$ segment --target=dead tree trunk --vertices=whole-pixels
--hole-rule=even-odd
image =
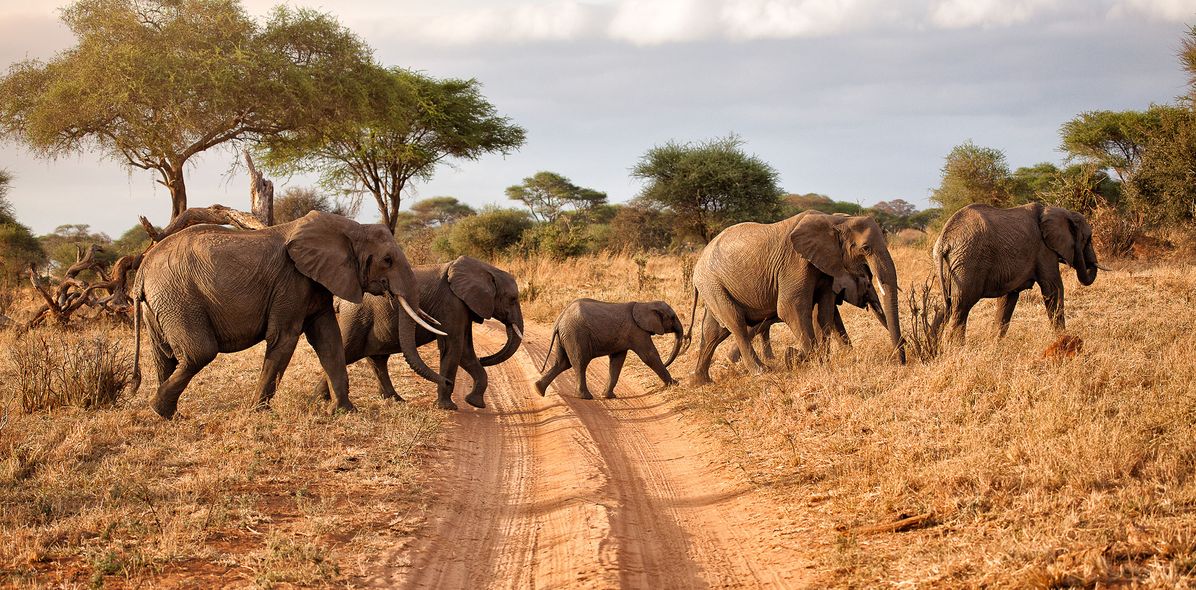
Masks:
[[[243,151],[250,175],[251,213],[266,226],[274,225],[273,199],[274,195],[273,182],[265,178],[263,174],[256,169],[248,150]]]

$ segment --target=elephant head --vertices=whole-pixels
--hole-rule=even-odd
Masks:
[[[420,316],[423,312],[419,310],[419,289],[410,265],[389,229],[379,224],[364,225],[339,215],[315,211],[289,224],[286,235],[286,250],[299,272],[328,289],[335,296],[354,303],[361,303],[364,293],[388,297],[393,304],[397,300],[410,318],[402,322],[399,332],[402,351],[410,367],[424,378],[440,384],[445,380],[426,365],[418,355],[415,336],[416,324],[438,334],[445,333],[427,324]]]
[[[802,217],[790,233],[789,240],[798,253],[820,271],[833,279],[833,289],[837,295],[857,289],[859,277],[874,276],[891,340],[900,362],[906,362],[898,311],[898,284],[896,270],[880,227],[874,219],[864,216],[843,216],[809,212]]]
[[[483,366],[492,366],[505,361],[515,353],[523,339],[524,322],[519,302],[518,286],[514,277],[506,272],[473,258],[461,256],[448,265],[445,276],[452,292],[466,304],[478,322],[493,318],[506,325],[507,342],[499,352],[479,359]]]
[[[845,289],[836,294],[836,304],[845,302],[862,309],[869,309],[882,325],[888,327],[887,319],[882,307],[882,304],[873,285],[871,272],[865,266],[863,274],[854,277],[855,281],[848,281]]]
[[[662,301],[645,302],[634,303],[632,307],[632,314],[635,324],[650,334],[657,335],[671,333],[675,335],[675,340],[673,348],[668,358],[664,363],[666,368],[676,359],[684,337],[684,329],[682,323],[671,306]]]
[[[1092,228],[1083,215],[1060,207],[1044,207],[1039,218],[1039,225],[1045,245],[1057,255],[1060,260],[1073,268],[1080,283],[1086,286],[1090,285],[1095,281],[1098,270],[1098,262],[1092,243]]]

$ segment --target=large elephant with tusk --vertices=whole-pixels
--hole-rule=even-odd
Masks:
[[[498,364],[510,358],[522,343],[524,322],[519,302],[518,286],[514,277],[507,272],[473,258],[462,256],[447,264],[415,266],[414,275],[419,286],[420,307],[428,313],[427,320],[439,326],[444,333],[440,335],[421,329],[416,334],[417,347],[437,340],[440,357],[440,375],[444,382],[438,385],[437,406],[443,409],[458,409],[452,398],[452,383],[459,367],[471,376],[474,385],[464,401],[475,407],[485,408],[484,395],[489,383],[485,367]],[[337,311],[346,362],[351,363],[367,357],[378,380],[382,397],[402,401],[390,380],[387,364],[390,355],[401,351],[399,328],[403,317],[386,298],[366,296],[360,303],[339,302]],[[506,325],[506,341],[502,350],[479,359],[474,349],[472,324],[493,318]],[[328,398],[327,383],[319,383],[316,394]]]
[[[198,225],[173,233],[145,253],[134,284],[136,351],[133,391],[140,385],[140,325],[143,312],[160,385],[151,406],[162,418],[173,418],[180,395],[192,378],[219,354],[241,351],[265,339],[267,344],[257,389],[257,407],[268,407],[302,333],[318,356],[341,410],[352,411],[343,347],[333,308],[333,295],[348,301],[361,301],[365,293],[398,303],[407,312],[396,327],[404,354],[413,369],[428,379],[442,379],[419,358],[414,340],[417,324],[429,327],[417,310],[419,296],[412,269],[389,229],[381,225],[364,225],[338,215],[314,211],[299,220],[259,230],[235,230],[215,225]]]
[[[802,356],[810,355],[815,345],[814,307],[821,297],[829,298],[831,304],[822,306],[821,314],[834,314],[834,300],[840,297],[857,298],[861,277],[874,278],[882,314],[898,361],[906,362],[898,314],[896,268],[879,225],[871,217],[830,215],[811,210],[772,224],[740,223],[724,230],[704,248],[694,266],[695,309],[700,298],[707,312],[703,323],[694,379],[697,384],[710,382],[709,369],[717,345],[732,335],[749,372],[759,374],[765,367],[751,346],[750,327],[775,317],[786,323],[796,337]]]
[[[1063,280],[1058,264],[1063,263],[1073,268],[1081,285],[1088,286],[1094,282],[1101,267],[1092,244],[1092,229],[1084,215],[1062,208],[1034,203],[1003,209],[985,205],[970,205],[959,210],[947,221],[931,253],[938,270],[938,279],[946,303],[950,334],[954,342],[961,343],[965,340],[967,318],[972,307],[982,298],[998,298],[996,321],[999,336],[1005,336],[1021,291],[1039,285],[1049,318],[1057,332],[1065,329]]]

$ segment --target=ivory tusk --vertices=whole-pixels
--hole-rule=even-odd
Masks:
[[[418,324],[426,330],[434,334],[441,336],[447,336],[447,333],[439,330],[424,322],[411,307],[404,297],[398,297],[400,303],[406,313]]]
[[[517,335],[521,341],[524,340],[524,336],[521,330],[515,325],[511,325],[511,327]]]
[[[1111,272],[1114,270],[1103,265],[1098,263],[1095,267],[1102,271]]]
[[[881,297],[885,297],[886,293],[883,285],[884,284],[877,280],[877,284],[878,292]]]
[[[420,308],[417,311],[421,317],[422,317],[431,324],[438,327],[442,326],[441,322],[440,322],[435,318],[430,315]]]

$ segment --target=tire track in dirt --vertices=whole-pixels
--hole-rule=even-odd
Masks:
[[[751,487],[726,476],[711,442],[685,423],[661,396],[648,393],[625,374],[615,400],[582,400],[575,397],[576,379],[573,370],[560,375],[544,398],[533,387],[550,335],[549,328],[528,326],[525,344],[509,362],[491,369],[486,411],[457,411],[435,464],[440,471],[431,483],[431,515],[420,539],[391,559],[371,582],[378,586],[417,588],[455,587],[488,588],[592,587],[657,588],[790,588],[810,582],[795,527]],[[487,349],[500,347],[505,337],[502,328],[489,324],[475,331],[475,338]],[[605,382],[606,363],[595,363],[590,370],[594,385]]]

